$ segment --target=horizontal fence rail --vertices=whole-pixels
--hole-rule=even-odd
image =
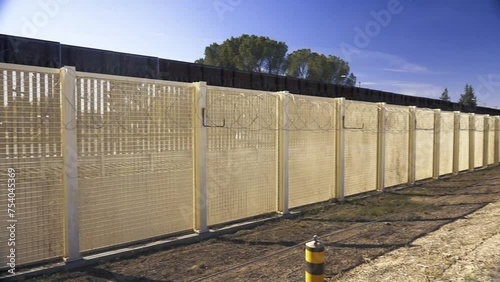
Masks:
[[[16,223],[16,265],[26,265],[54,260],[76,260],[87,254],[99,252],[107,249],[187,232],[203,233],[219,225],[273,213],[287,214],[289,209],[389,187],[498,164],[500,157],[500,116],[475,114],[348,100],[341,98],[316,97],[290,93],[211,86],[204,82],[189,83],[82,72],[72,67],[44,68],[0,63],[0,207],[16,202],[10,213],[0,212],[1,225]],[[10,252],[8,241],[0,239],[1,254]],[[7,225],[0,228],[0,238],[7,238],[11,235]],[[10,259],[1,256],[0,269],[4,269]],[[10,170],[15,170],[15,190],[9,187],[13,177]]]

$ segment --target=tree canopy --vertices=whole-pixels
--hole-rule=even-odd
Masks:
[[[267,37],[243,34],[241,37],[232,37],[226,40],[221,44],[213,43],[205,48],[205,57],[194,61],[197,63],[248,71],[280,75],[287,75],[298,78],[338,84],[356,85],[356,76],[350,72],[350,65],[342,59],[332,55],[326,55],[313,52],[309,49],[300,49],[288,54],[288,47],[285,42],[276,41]]]
[[[458,103],[466,107],[471,109],[475,109],[477,106],[477,99],[475,95],[474,89],[473,89],[472,85],[466,84],[464,92],[464,94],[461,94],[460,98]]]
[[[205,48],[205,57],[195,62],[210,65],[247,71],[275,74],[283,74],[288,46],[283,42],[279,42],[266,37],[245,34],[239,37],[232,37],[226,40],[221,44],[213,43]]]
[[[448,89],[446,87],[445,89],[441,95],[439,99],[445,101],[450,101],[450,97],[448,93]]]

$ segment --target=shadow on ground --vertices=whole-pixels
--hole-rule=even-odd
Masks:
[[[62,273],[35,278],[39,281],[191,281],[198,279],[209,281],[303,281],[304,264],[303,243],[317,233],[326,246],[326,276],[331,277],[360,265],[397,248],[407,246],[414,247],[412,241],[458,219],[467,219],[467,215],[500,198],[500,170],[498,166],[490,169],[461,175],[444,180],[427,182],[423,184],[399,190],[373,194],[365,198],[351,198],[342,203],[324,204],[303,208],[299,218],[281,220],[264,224],[253,229],[240,231],[234,234],[226,235],[191,245],[175,247],[157,252],[145,253],[136,257],[105,262],[77,271]]]

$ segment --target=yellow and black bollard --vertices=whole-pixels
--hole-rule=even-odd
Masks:
[[[318,241],[318,236],[314,234],[313,241],[306,243],[305,256],[306,263],[305,280],[307,282],[324,282],[324,254],[325,248],[323,244]]]

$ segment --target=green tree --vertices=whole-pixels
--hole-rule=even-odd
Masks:
[[[307,65],[308,67],[308,62],[312,54],[310,49],[300,49],[295,51],[288,55],[287,75],[298,78],[305,79],[307,78],[308,70]]]
[[[319,54],[308,49],[299,49],[287,55],[288,47],[285,43],[262,36],[244,34],[238,37],[232,37],[226,40],[221,44],[213,43],[205,48],[205,56],[195,61],[197,63],[248,71],[281,75],[287,74],[287,75],[303,79],[307,79],[330,83],[352,85],[356,85],[356,77],[350,71],[349,64],[342,59],[336,56]]]
[[[477,99],[475,95],[474,89],[473,89],[472,85],[466,84],[464,94],[461,95],[458,103],[470,109],[475,109],[477,106]]]
[[[200,58],[195,61],[195,63],[211,65],[218,66],[222,66],[222,64],[219,60],[220,56],[220,51],[221,53],[220,47],[217,43],[213,43],[205,48],[205,56],[204,58]]]
[[[283,42],[278,42],[273,40],[267,43],[270,45],[268,46],[269,50],[266,53],[267,57],[266,64],[267,72],[271,74],[279,75],[283,75],[286,73],[287,63],[287,58],[288,46]]]
[[[439,99],[445,101],[450,101],[450,97],[448,93],[448,89],[446,87],[445,89],[441,95]]]
[[[344,82],[342,84],[348,85],[351,86],[355,86],[357,82],[357,77],[352,73],[350,73],[350,75],[346,77],[345,78]]]
[[[288,63],[287,74],[294,77],[313,80],[330,83],[353,85],[356,85],[356,77],[350,71],[349,64],[340,58],[332,55],[325,56],[325,55],[313,52],[309,49],[300,49],[291,53],[288,57]]]
[[[241,37],[232,37],[226,40],[221,44],[214,43],[205,48],[205,57],[195,61],[204,64],[249,71],[274,74],[283,74],[285,66],[288,47],[286,43],[273,40],[267,37],[243,34]]]
[[[349,64],[342,59],[338,57],[330,55],[326,56],[322,54],[312,53],[308,63],[308,72],[307,79],[315,80],[329,83],[340,84],[355,85],[356,81],[354,74],[350,73],[350,69]]]

